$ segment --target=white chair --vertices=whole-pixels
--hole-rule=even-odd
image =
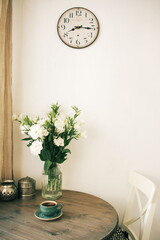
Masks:
[[[136,172],[132,172],[129,178],[129,182],[131,185],[130,193],[129,194],[125,211],[121,226],[128,234],[128,238],[124,238],[125,239],[140,240],[149,240],[150,236],[151,228],[155,211],[155,208],[158,200],[158,196],[159,192],[156,186],[152,181],[147,178]],[[113,239],[124,239],[122,238],[116,237],[116,232],[115,235],[110,238]]]

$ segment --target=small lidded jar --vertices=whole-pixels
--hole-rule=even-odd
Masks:
[[[18,182],[18,194],[19,198],[27,199],[32,198],[35,196],[36,191],[35,184],[36,186],[36,181],[34,179],[27,176],[28,177],[21,178]]]
[[[18,194],[17,188],[13,180],[4,180],[4,181],[0,183],[0,199],[4,201],[7,201],[15,199],[17,196],[17,192]]]

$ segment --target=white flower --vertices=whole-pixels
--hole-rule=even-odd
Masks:
[[[59,113],[58,118],[58,119],[65,120],[66,116],[64,113]]]
[[[43,126],[42,129],[42,138],[48,135],[49,133]]]
[[[20,125],[20,130],[22,134],[27,134],[25,133],[29,130],[29,126],[25,125]]]
[[[23,119],[23,117],[24,119],[26,115],[25,114],[21,114],[17,116],[18,121],[20,121],[20,123]]]
[[[45,118],[38,120],[37,124],[41,125],[45,124],[46,121],[50,119],[48,118]]]
[[[18,116],[15,114],[12,115],[12,120],[14,121],[18,119]]]
[[[57,118],[54,124],[56,128],[56,130],[59,134],[60,133],[64,132],[65,128],[65,118],[64,114],[60,114]]]
[[[78,118],[75,123],[74,126],[74,128],[78,134],[81,133],[81,128],[84,123],[84,120]]]
[[[75,123],[74,128],[78,134],[79,133],[81,132],[81,125],[79,123]]]
[[[39,119],[39,117],[37,116],[35,117],[30,118],[32,122],[37,123],[37,122]]]
[[[54,144],[57,146],[64,146],[64,140],[60,137],[55,139],[54,140]]]
[[[80,137],[82,137],[86,139],[87,138],[87,134],[86,131],[82,131],[84,132],[81,132]]]
[[[39,139],[37,138],[43,139],[43,137],[48,135],[49,133],[48,132],[44,127],[39,125],[40,124],[37,124],[33,125],[30,127],[30,131],[28,133],[34,140]]]
[[[39,141],[39,140],[35,140],[37,141],[34,141],[30,147],[31,153],[34,155],[39,155],[42,149],[42,142]]]

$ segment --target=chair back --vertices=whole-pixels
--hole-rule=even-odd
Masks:
[[[136,172],[132,172],[129,178],[129,182],[131,185],[130,193],[129,194],[125,212],[124,215],[122,223],[123,228],[128,232],[132,240],[149,240],[151,228],[155,211],[155,209],[158,199],[158,192],[159,192],[156,186],[152,181],[147,178]]]

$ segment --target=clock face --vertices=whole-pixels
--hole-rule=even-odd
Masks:
[[[57,25],[57,29],[60,39],[66,44],[71,47],[76,48],[83,48],[88,46],[92,44],[96,39],[98,35],[99,31],[99,25],[98,21],[96,17],[92,12],[87,9],[79,7],[77,7],[69,9],[62,14],[59,19]]]

